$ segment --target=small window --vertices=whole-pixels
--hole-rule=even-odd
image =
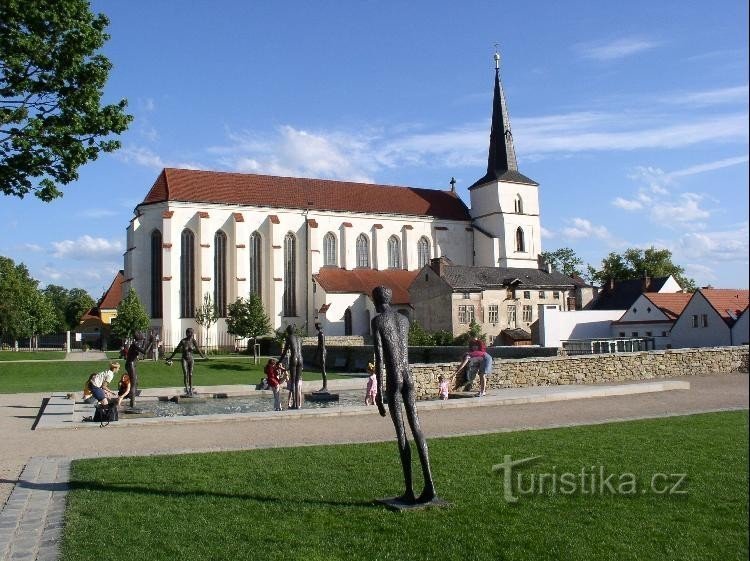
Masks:
[[[651,331],[647,331],[646,333],[646,337],[650,337],[652,336],[652,332]]]
[[[516,307],[513,305],[507,305],[507,319],[508,327],[512,328],[516,328]]]
[[[498,323],[499,309],[498,305],[488,305],[488,319],[489,323],[496,324]]]
[[[692,315],[692,326],[695,328],[699,327],[699,320],[698,315]]]
[[[618,336],[620,337],[624,337],[626,336],[625,332],[619,332]]]
[[[425,282],[428,282],[429,280],[429,276],[426,272],[425,277]]]
[[[459,305],[458,310],[458,320],[460,324],[469,324],[473,322],[475,317],[474,314],[474,305]]]
[[[538,296],[540,299],[544,299],[545,297],[545,291],[539,291]]]
[[[463,298],[468,300],[469,298],[470,300],[470,293],[463,293]]]
[[[706,314],[702,314],[701,321],[702,319],[702,327],[708,327],[708,315]]]
[[[651,312],[651,308],[649,307],[647,307],[647,313],[650,313]]]
[[[633,308],[633,313],[637,313],[637,308]]]
[[[632,337],[637,338],[639,335],[637,331],[633,332],[632,333]]]
[[[553,298],[556,299],[560,299],[560,293],[558,291],[554,291],[553,294]]]
[[[530,293],[530,291],[524,291],[523,294],[523,298],[525,299],[529,299],[531,298]]]
[[[529,323],[532,321],[532,306],[528,305],[524,305],[523,308],[523,321]]]
[[[662,337],[666,337],[668,336],[666,331],[662,331]]]

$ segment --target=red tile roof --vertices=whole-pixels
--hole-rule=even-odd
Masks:
[[[693,293],[652,293],[648,292],[643,294],[647,298],[665,314],[669,319],[674,320],[678,318],[692,297]]]
[[[323,268],[314,277],[316,281],[327,293],[359,293],[371,296],[373,288],[382,285],[391,288],[393,292],[392,304],[406,304],[410,303],[408,288],[416,277],[419,271],[394,270],[383,270],[361,269],[347,270],[336,268]]]
[[[98,310],[107,309],[116,309],[123,298],[122,285],[125,280],[124,271],[120,270],[117,274],[111,285],[103,295],[98,305]]]
[[[746,289],[711,289],[703,288],[698,290],[712,306],[727,324],[732,325],[747,307],[748,309],[750,291]]]
[[[277,208],[288,208],[359,212],[368,213],[391,213],[459,220],[470,220],[468,209],[455,192],[439,190],[315,179],[165,168],[159,176],[141,204],[147,204],[166,201],[177,201],[231,204]]]

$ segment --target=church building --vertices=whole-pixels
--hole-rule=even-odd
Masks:
[[[541,243],[538,184],[518,171],[504,94],[499,75],[499,57],[496,53],[493,111],[487,173],[469,188],[471,208],[466,207],[453,188],[443,190],[327,180],[167,168],[162,171],[136,210],[127,230],[124,290],[134,289],[152,317],[153,327],[160,328],[165,346],[175,345],[187,327],[197,328],[195,314],[208,295],[216,305],[220,316],[210,335],[212,341],[231,347],[234,338],[226,333],[226,306],[239,298],[258,293],[275,329],[292,323],[311,334],[317,321],[323,324],[326,335],[368,335],[374,308],[369,296],[373,287],[382,284],[394,288],[394,306],[412,318],[416,308],[408,290],[421,270],[437,258],[446,258],[455,266],[537,269]]]

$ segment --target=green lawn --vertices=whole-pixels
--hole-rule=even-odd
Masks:
[[[89,560],[95,551],[106,551],[109,559],[165,560],[382,560],[441,559],[500,560],[722,560],[748,558],[748,415],[746,411],[708,414],[580,427],[430,440],[432,465],[439,494],[454,505],[448,509],[396,514],[372,503],[372,499],[399,493],[402,479],[394,443],[310,447],[156,457],[83,460],[74,462],[61,557],[64,561]],[[606,473],[635,474],[639,487],[647,488],[653,474],[687,474],[682,495],[653,494],[620,495],[587,493],[522,495],[514,505],[503,499],[503,479],[490,470],[508,454],[517,459],[542,454],[540,461],[520,469],[524,477],[544,473],[578,473],[593,466],[606,465]]]
[[[17,352],[13,351],[0,351],[0,362],[5,361],[32,360],[61,360],[65,358],[66,353],[63,351],[21,351]]]
[[[89,375],[94,372],[103,370],[109,365],[107,361],[76,362],[0,363],[0,393],[50,392],[55,391],[81,391]],[[254,365],[250,357],[234,356],[212,356],[207,361],[196,359],[194,374],[194,384],[198,386],[236,384],[257,384],[263,376],[262,370],[267,358]],[[178,360],[170,367],[163,361],[155,362],[148,360],[138,361],[139,388],[166,387],[178,387],[183,385],[182,369]],[[310,369],[303,372],[303,379],[310,380],[322,379],[319,370]],[[337,379],[343,376],[328,373],[328,379]],[[124,366],[124,360],[119,360],[122,366],[121,371]]]

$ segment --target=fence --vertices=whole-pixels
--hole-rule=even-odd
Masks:
[[[562,347],[565,353],[570,356],[576,355],[599,354],[612,354],[628,352],[646,351],[655,349],[655,343],[654,338],[616,338],[612,339],[599,338],[595,339],[573,339],[561,341]]]
[[[33,338],[20,338],[16,339],[9,336],[0,337],[0,349],[5,350],[17,350],[20,352],[24,351],[53,350],[66,350],[66,333],[53,334],[31,337]]]

